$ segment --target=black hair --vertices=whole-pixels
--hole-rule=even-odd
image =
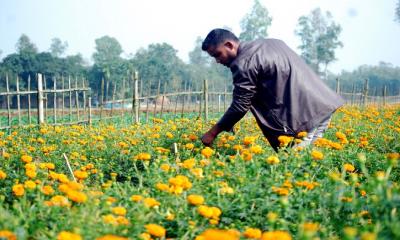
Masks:
[[[239,39],[230,31],[224,29],[216,28],[218,29],[214,29],[208,33],[202,44],[202,49],[203,51],[207,51],[211,46],[217,46],[227,40],[232,40],[236,42],[239,42]]]

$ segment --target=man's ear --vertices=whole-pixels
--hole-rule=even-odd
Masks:
[[[224,46],[231,50],[233,50],[234,46],[234,44],[230,41],[226,41],[224,44]]]

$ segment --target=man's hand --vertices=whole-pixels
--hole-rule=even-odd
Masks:
[[[206,146],[211,146],[214,140],[222,130],[219,128],[217,124],[215,124],[210,130],[203,135],[201,139],[202,143]]]

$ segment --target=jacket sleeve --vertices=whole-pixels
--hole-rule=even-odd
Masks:
[[[251,106],[252,100],[256,93],[256,84],[255,77],[251,77],[250,71],[242,71],[236,67],[232,68],[233,78],[233,83],[234,87],[233,92],[232,102],[230,106],[222,117],[217,123],[218,127],[225,131],[228,131],[247,113]]]

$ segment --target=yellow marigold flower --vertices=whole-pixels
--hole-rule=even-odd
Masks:
[[[228,186],[224,187],[223,186],[220,190],[220,193],[223,194],[233,194],[234,192],[233,188],[232,188]]]
[[[143,233],[139,235],[140,239],[145,240],[152,240],[151,235],[148,233]]]
[[[346,162],[343,166],[345,170],[345,171],[350,172],[352,172],[356,169],[355,168],[352,164],[347,163]]]
[[[228,230],[210,229],[208,229],[195,238],[195,240],[238,240],[240,236],[235,232]]]
[[[26,163],[28,163],[32,162],[32,157],[28,155],[23,155],[22,157],[21,155],[21,160]]]
[[[128,238],[118,236],[114,235],[106,235],[96,238],[96,240],[128,240]]]
[[[201,161],[200,159],[200,164],[202,167],[207,166],[210,164],[210,161],[206,159],[202,159]]]
[[[134,157],[136,158],[134,159],[139,160],[144,160],[146,161],[151,159],[151,155],[148,153],[140,153]]]
[[[194,148],[194,144],[192,143],[187,143],[185,146],[185,148],[190,150]]]
[[[77,191],[72,190],[67,192],[67,195],[69,199],[75,202],[80,203],[86,202],[87,198],[87,197],[84,193]]]
[[[198,137],[196,135],[192,134],[191,134],[188,136],[191,141],[194,141],[198,139]]]
[[[55,195],[57,196],[53,196],[50,200],[52,206],[70,206],[70,203],[66,197],[59,195]]]
[[[269,156],[266,161],[267,161],[267,163],[271,165],[275,165],[279,163],[280,161],[278,157],[276,156]]]
[[[202,205],[198,207],[197,210],[200,215],[206,218],[211,218],[213,215],[213,211],[210,207],[203,205]]]
[[[16,235],[12,232],[7,230],[0,230],[0,239],[11,240],[17,240],[17,239]]]
[[[142,200],[144,198],[140,195],[132,195],[130,199],[135,202],[138,202]]]
[[[385,179],[385,172],[383,171],[377,171],[375,174],[375,175],[377,179],[377,180],[382,181]]]
[[[204,203],[204,197],[200,195],[192,195],[194,194],[190,195],[187,198],[188,203],[190,203],[192,205],[200,205]]]
[[[314,232],[318,231],[319,227],[319,223],[307,222],[302,224],[302,229],[306,232],[314,233]]]
[[[4,171],[0,170],[0,180],[4,179],[8,176],[7,175]]]
[[[17,184],[13,186],[12,189],[14,195],[20,197],[18,196],[23,196],[25,192],[24,187],[22,184]]]
[[[80,235],[65,231],[63,231],[59,233],[57,237],[57,240],[82,240],[82,237]]]
[[[282,135],[278,137],[278,141],[280,142],[280,146],[283,147],[287,146],[293,139],[293,137],[285,136],[286,135]]]
[[[269,212],[267,215],[267,217],[268,221],[273,222],[275,222],[277,220],[278,216],[275,212]]]
[[[254,145],[250,147],[250,151],[255,154],[259,154],[263,152],[263,150],[261,146],[259,145]]]
[[[164,237],[166,233],[166,229],[161,226],[157,224],[146,224],[145,227],[148,233],[152,235],[152,236],[159,237]]]
[[[9,159],[11,155],[9,153],[5,152],[4,151],[3,156],[5,159]],[[0,145],[1,147],[1,143]]]
[[[235,145],[231,148],[237,151],[240,151],[244,148],[242,146],[237,144],[238,145]]]
[[[252,136],[245,136],[243,140],[243,144],[247,146],[254,143],[256,139],[256,137]]]
[[[377,235],[374,233],[369,232],[366,232],[362,233],[362,234],[360,239],[363,240],[375,240],[377,239]]]
[[[291,240],[292,238],[290,234],[288,232],[284,231],[276,230],[278,231],[272,231],[264,232],[261,237],[261,240]]]
[[[183,168],[188,169],[190,169],[194,167],[196,163],[196,160],[193,158],[189,158],[191,159],[186,159],[188,160],[183,161]]]
[[[160,201],[159,203],[156,199],[152,198],[145,198],[144,201],[145,206],[150,207],[148,208],[156,207],[160,205]]]
[[[164,172],[168,172],[170,169],[170,165],[168,164],[163,164],[160,166],[161,170],[163,170]]]
[[[247,161],[251,161],[252,159],[252,155],[250,151],[246,149],[242,152],[241,156],[243,159],[243,160]]]
[[[25,175],[30,178],[32,179],[36,177],[37,175],[36,171],[33,171],[29,170],[27,171],[26,171]]]
[[[198,178],[202,178],[204,177],[203,174],[203,169],[201,168],[193,168],[195,169],[191,169],[190,172]]]
[[[24,182],[24,187],[27,189],[34,189],[36,188],[36,184],[35,182],[31,180],[28,180]]]
[[[355,238],[357,234],[357,228],[351,227],[345,227],[343,230],[344,234],[351,239]]]
[[[169,190],[169,186],[167,184],[161,183],[157,183],[156,186],[157,189],[161,191],[168,191]]]
[[[125,208],[123,207],[114,207],[112,210],[113,213],[117,215],[122,216],[126,215],[126,211],[127,212]]]
[[[322,160],[324,157],[323,153],[319,151],[315,150],[312,150],[311,155],[314,160]]]
[[[302,138],[306,137],[308,133],[304,131],[301,132],[300,131],[297,135],[297,138]]]
[[[41,190],[43,194],[48,195],[50,195],[54,193],[54,189],[50,186],[48,185],[44,185],[46,186],[43,186]]]
[[[207,147],[205,147],[205,148],[201,150],[201,154],[206,158],[210,158],[213,154],[214,152],[211,148]]]
[[[262,235],[262,231],[260,229],[256,228],[246,228],[245,232],[243,233],[244,237],[249,238],[259,239]]]
[[[76,170],[75,172],[74,170],[74,176],[77,178],[82,180],[87,178],[88,177],[88,173],[85,171]]]

